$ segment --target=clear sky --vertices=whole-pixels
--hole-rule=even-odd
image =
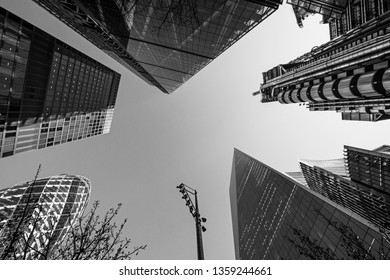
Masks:
[[[369,149],[388,143],[389,133],[384,132],[390,121],[375,123],[341,121],[341,115],[334,112],[311,112],[303,106],[274,103],[262,104],[250,94],[258,89],[261,79],[261,73],[281,63],[285,63],[327,41],[329,37],[328,26],[319,24],[321,17],[313,15],[304,21],[304,28],[300,29],[297,25],[290,5],[284,4],[273,14],[171,95],[162,94],[157,88],[148,85],[97,48],[30,0],[0,0],[2,6],[42,29],[118,72],[122,75],[112,126],[109,134],[21,154],[0,160],[1,189],[32,179],[39,164],[42,164],[41,177],[64,173],[84,175],[92,181],[92,200],[101,200],[103,211],[122,201],[121,218],[127,217],[129,221],[126,232],[135,244],[148,244],[147,250],[139,255],[137,259],[196,259],[195,225],[176,187],[182,182],[198,190],[201,214],[208,219],[203,239],[206,259],[234,259],[229,190],[233,153],[235,147],[281,171],[298,171],[298,159],[328,159],[342,157],[343,144]]]

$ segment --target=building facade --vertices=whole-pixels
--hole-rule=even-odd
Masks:
[[[236,149],[234,153],[230,191],[233,231],[236,259],[252,260],[259,259],[386,259],[390,258],[388,251],[390,247],[390,241],[386,239],[379,229],[367,220],[346,208],[334,202],[320,194],[302,185],[289,176],[279,172]]]
[[[103,1],[91,0],[33,0],[68,25],[148,83],[155,86],[164,93],[171,93],[184,83],[248,32],[275,11],[282,0],[217,0],[213,1],[181,0],[166,1],[162,0],[107,0]]]
[[[386,0],[313,1],[309,0],[291,0],[290,3],[297,9],[305,9],[313,13],[320,13],[324,15],[324,22],[329,24],[331,41],[313,49],[309,52],[285,64],[281,64],[263,73],[263,83],[255,94],[261,94],[263,103],[277,101],[282,104],[301,103],[306,103],[311,111],[335,111],[341,113],[342,120],[373,121],[384,120],[390,118],[390,19],[390,2]],[[319,4],[333,8],[332,12],[328,9],[317,8]]]
[[[345,171],[346,177],[339,174],[327,166],[322,164],[322,161],[300,161],[300,166],[306,181],[309,188],[328,198],[334,202],[350,210],[364,218],[385,232],[390,232],[390,155],[386,151],[390,150],[390,146],[383,146],[372,151],[348,146],[344,146],[344,155],[344,162],[341,166]]]
[[[120,75],[75,49],[4,9],[0,7],[0,31],[1,41],[0,50],[1,54],[0,61],[0,157],[7,157],[21,152],[38,149],[85,138],[100,134],[109,132],[120,79]]]
[[[89,201],[91,189],[91,182],[86,178],[81,176],[67,175],[59,175],[18,184],[8,189],[0,190],[0,259],[8,259],[10,255],[20,259],[38,259],[41,257],[38,251],[42,253],[56,246],[66,234],[77,219],[81,217]],[[11,241],[16,236],[18,237],[11,246]]]

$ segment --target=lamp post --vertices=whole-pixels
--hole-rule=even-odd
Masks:
[[[206,222],[206,218],[202,217],[203,218],[200,217],[198,201],[197,196],[197,191],[182,183],[177,187],[182,194],[183,194],[182,198],[186,201],[186,206],[188,206],[190,212],[193,217],[195,222],[196,232],[197,250],[198,260],[204,260],[204,255],[202,237],[202,232],[206,231],[206,228],[201,224],[205,222]],[[190,194],[194,196],[195,204],[192,201]]]

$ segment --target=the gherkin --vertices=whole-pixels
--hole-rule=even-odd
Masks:
[[[89,180],[83,176],[69,175],[58,175],[18,184],[10,188],[4,189],[0,191],[0,257],[5,258],[11,253],[18,258],[23,258],[32,259],[39,258],[38,252],[55,247],[63,238],[77,219],[81,217],[86,207],[89,200],[91,189],[91,184]],[[19,235],[18,239],[11,244],[12,238]],[[26,254],[23,250],[28,249]]]

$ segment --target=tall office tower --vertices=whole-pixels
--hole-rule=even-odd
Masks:
[[[42,252],[49,246],[52,248],[59,244],[74,223],[83,213],[89,200],[91,189],[91,182],[86,178],[81,176],[67,175],[58,175],[18,184],[10,188],[0,190],[0,258],[8,257],[10,253],[17,258],[37,259],[41,256],[35,252]],[[18,237],[11,246],[11,237],[19,236]],[[20,232],[22,236],[17,235]]]
[[[29,150],[39,149],[96,135],[109,132],[120,79],[120,75],[13,14],[0,7],[0,35],[1,41],[0,50],[1,54],[0,61],[0,157],[5,157]]]
[[[236,259],[378,259],[389,259],[390,240],[386,239],[377,227],[365,219],[316,192],[302,185],[290,177],[235,149],[234,154],[230,188],[233,231]]]
[[[165,93],[171,93],[188,80],[204,67],[271,14],[277,9],[282,0],[216,0],[212,1],[186,0],[107,0],[103,1],[93,0],[33,0],[92,42],[134,73],[150,84],[155,86]]]
[[[372,151],[357,148],[348,146],[344,146],[344,159],[340,159],[340,164],[332,166],[326,163],[329,161],[300,161],[300,166],[308,187],[328,198],[334,202],[347,208],[364,218],[384,231],[390,232],[390,146],[383,146]]]
[[[263,83],[255,94],[261,94],[263,102],[269,102],[278,101],[283,104],[300,103],[307,103],[310,111],[325,111],[332,110],[341,113],[343,120],[378,121],[390,118],[390,15],[390,1],[382,0],[313,1],[309,0],[290,0],[295,6],[314,5],[309,10],[324,14],[325,22],[329,23],[331,41],[313,49],[309,52],[285,64],[281,64],[263,73]],[[331,13],[329,9],[316,8],[315,3],[334,8]]]

